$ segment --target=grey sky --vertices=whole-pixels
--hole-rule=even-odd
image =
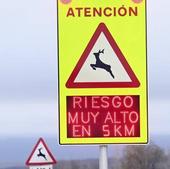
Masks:
[[[0,137],[21,135],[25,136],[42,134],[47,135],[55,135],[57,132],[58,121],[57,120],[57,72],[56,39],[56,4],[55,0],[1,0],[0,3],[0,111],[1,115],[0,122]],[[170,124],[169,126],[170,117],[168,107],[169,109],[170,96],[170,81],[169,77],[170,73],[169,41],[170,37],[169,23],[170,9],[169,11],[170,2],[167,0],[157,1],[159,0],[148,0],[148,40],[149,92],[150,90],[149,103],[150,131],[157,134],[162,133],[170,133]],[[162,123],[158,129],[158,123]]]
[[[39,98],[51,98],[56,97],[57,87],[56,88],[57,80],[57,72],[56,39],[56,6],[54,0],[16,0],[14,1],[10,0],[5,1],[0,1],[0,21],[1,25],[0,32],[0,57],[0,72],[1,82],[0,87],[1,99],[7,98],[8,100],[17,98],[18,99]]]
[[[170,16],[170,12],[168,8],[170,4],[168,0],[157,1],[159,0],[148,0],[148,50],[149,70],[149,86],[151,98],[156,97],[159,99],[167,97],[168,98],[169,98],[170,90],[169,85],[170,87],[170,80],[168,77],[170,73],[169,64],[170,66],[169,47],[169,43],[170,35],[169,37],[170,29],[169,31],[170,22],[168,18]]]

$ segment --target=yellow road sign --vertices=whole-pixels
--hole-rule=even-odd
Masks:
[[[60,144],[100,144],[147,143],[148,139],[147,112],[147,68],[146,45],[146,4],[145,0],[130,0],[118,1],[112,0],[108,1],[88,0],[90,1],[78,0],[58,0],[57,6],[58,10],[58,39],[59,87],[59,118],[60,124],[59,128],[60,138]]]

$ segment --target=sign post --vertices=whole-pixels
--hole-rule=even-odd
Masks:
[[[106,145],[100,145],[99,148],[100,152],[99,161],[99,169],[108,169],[108,161],[107,152],[108,146]]]
[[[125,0],[119,1],[111,0],[107,1],[103,0],[57,0],[58,16],[58,43],[59,83],[59,116],[60,144],[69,144],[69,145],[84,144],[143,144],[148,142],[147,96],[147,68],[146,45],[146,0]],[[102,158],[106,151],[106,146],[100,146]],[[102,166],[108,166],[101,161]]]

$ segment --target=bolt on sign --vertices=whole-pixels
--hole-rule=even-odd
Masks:
[[[147,67],[146,44],[146,0],[125,0],[119,1],[111,0],[107,1],[103,0],[57,0],[58,13],[58,43],[59,83],[59,126],[60,144],[121,144],[148,143],[147,96]]]

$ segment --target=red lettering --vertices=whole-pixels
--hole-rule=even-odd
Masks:
[[[127,96],[123,99],[123,103],[126,108],[131,108],[132,107],[134,103],[133,102],[133,98],[131,96]]]
[[[118,120],[117,116],[117,112],[114,112],[114,124],[120,124],[122,122]]]
[[[103,11],[104,15],[107,16],[112,16],[112,9],[108,7],[106,7]]]
[[[81,15],[81,10],[82,12],[83,8],[78,7],[80,8],[75,8],[77,11],[78,17],[82,16]]]
[[[68,113],[68,123],[71,124],[78,124],[78,114],[77,111],[74,115],[69,112]]]
[[[139,120],[139,116],[137,112],[133,111],[131,112],[130,112],[129,116],[129,120],[133,125],[133,123],[137,123]]]
[[[91,134],[91,129],[90,125],[85,126],[83,125],[73,125],[72,132],[73,137],[84,137],[89,136],[90,138]]]
[[[70,16],[75,17],[74,11],[73,8],[69,8],[67,13],[67,17],[69,17]]]
[[[99,109],[100,107],[99,101],[97,101],[101,98],[99,97],[92,97],[92,108],[95,109]]]
[[[117,96],[116,96],[112,98],[112,106],[115,108],[120,108],[121,104],[121,97]]]
[[[119,137],[123,135],[122,134],[120,130],[121,130],[121,125],[116,126],[118,125],[114,125],[114,136],[115,136]]]
[[[140,137],[140,110],[139,103],[140,99],[138,95],[136,96],[67,96],[67,134],[68,138],[95,137],[93,138],[102,137]]]
[[[101,103],[102,101],[101,106],[103,108],[109,108],[109,104],[108,99],[109,101],[109,97],[101,97]]]
[[[103,136],[105,137],[109,137],[110,136],[110,132],[109,127],[108,125],[104,125],[102,126],[103,132]]]
[[[80,137],[81,136],[80,131],[81,125],[73,125],[72,131],[73,133],[72,132],[73,137]]]
[[[122,111],[119,113],[123,114],[123,123],[126,123],[127,117],[127,115],[130,113],[127,111]]]
[[[82,97],[73,97],[73,107],[74,109],[78,107],[78,108],[82,108],[81,104],[82,102]]]
[[[90,17],[91,16],[90,12],[91,14],[91,8],[84,8],[84,16],[86,17]]]
[[[130,137],[131,136],[135,136],[135,128],[134,127],[136,126],[132,125],[131,128],[128,128],[126,124],[125,126],[125,131],[124,132],[125,134],[123,135]]]
[[[105,124],[109,122],[114,123],[111,115],[110,112],[108,112],[104,121],[104,125]]]

